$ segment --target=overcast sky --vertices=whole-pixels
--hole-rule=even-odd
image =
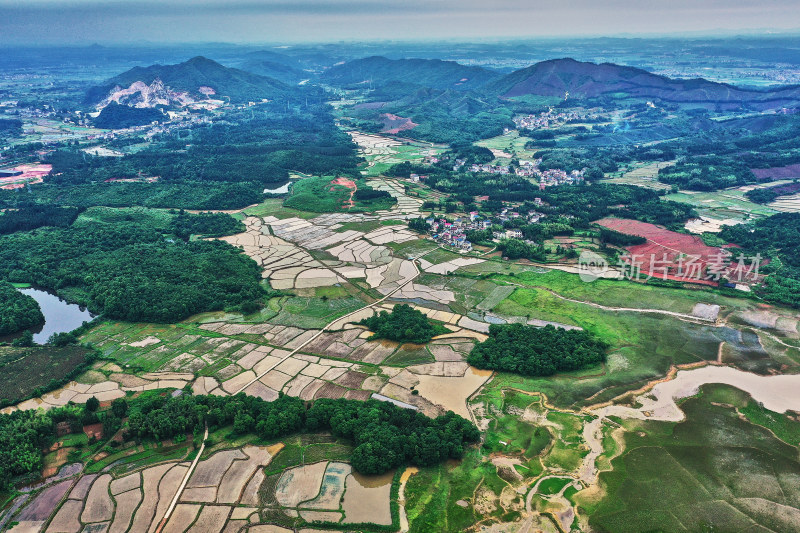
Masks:
[[[157,42],[210,42],[261,43],[388,39],[467,39],[514,37],[579,36],[744,30],[792,30],[800,28],[800,8],[796,0],[384,0],[0,0],[0,43],[108,43],[146,40]]]

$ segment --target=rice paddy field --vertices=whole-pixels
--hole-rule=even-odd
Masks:
[[[719,191],[710,192],[683,191],[665,195],[665,199],[692,205],[700,215],[717,220],[731,219],[740,222],[776,214],[776,210],[770,207],[751,202],[744,197],[744,192],[740,189],[728,189]]]
[[[351,192],[327,178],[306,177],[295,184],[295,193],[320,182],[332,187],[335,207],[323,214],[275,197],[236,214],[246,230],[223,238],[259,264],[264,286],[275,291],[260,310],[245,314],[232,310],[203,313],[173,325],[100,320],[79,339],[99,350],[99,359],[65,386],[4,409],[46,409],[96,397],[105,405],[117,398],[182,391],[218,395],[248,394],[270,401],[284,393],[311,402],[319,398],[384,399],[435,417],[450,410],[474,422],[481,431],[482,443],[465,449],[464,459],[367,478],[355,474],[348,460],[353,444],[327,434],[297,435],[269,442],[220,428],[210,434],[201,455],[199,437],[118,445],[88,439],[91,431],[64,435],[45,455],[43,478],[29,490],[9,495],[3,526],[12,531],[154,531],[162,521],[162,531],[283,533],[315,530],[372,531],[649,531],[658,526],[670,530],[750,530],[756,522],[776,530],[797,530],[797,450],[800,434],[794,405],[765,396],[760,380],[800,376],[800,331],[797,312],[707,288],[602,279],[586,284],[564,264],[545,267],[449,251],[407,229],[406,218],[419,216],[421,200],[406,193],[404,181],[377,176],[367,179],[371,187],[388,192],[397,201],[367,214],[338,209]],[[465,360],[493,324],[521,323],[583,329],[609,343],[606,362],[580,371],[539,378],[473,369]],[[400,303],[409,304],[448,331],[421,345],[379,340],[357,322]],[[91,208],[81,214],[77,224],[135,220],[165,229],[172,215],[161,210]],[[9,354],[7,368],[21,367],[17,387],[43,379],[30,358]],[[484,142],[498,151],[525,140],[505,136]],[[747,483],[764,481],[757,495]],[[674,496],[662,499],[656,485]],[[71,358],[59,358],[66,372]],[[734,200],[718,192],[716,201]],[[775,463],[785,475],[767,469]]]
[[[643,164],[634,164],[617,172],[608,174],[604,180],[607,183],[633,185],[658,190],[669,190],[672,186],[658,181],[658,171],[669,166],[674,165],[674,161],[665,161],[663,162],[655,162]]]
[[[517,130],[511,130],[505,134],[495,137],[476,142],[475,145],[487,148],[494,152],[498,164],[508,164],[510,161],[510,156],[513,155],[519,159],[528,160],[533,160],[535,157],[535,150],[526,148],[526,143],[533,140],[527,137],[521,136]]]
[[[353,131],[349,133],[353,140],[359,147],[359,154],[366,160],[366,164],[361,173],[367,177],[375,177],[381,175],[394,165],[405,162],[420,163],[427,157],[436,156],[443,152],[445,147],[439,145],[407,139],[398,140],[392,137],[362,133]]]

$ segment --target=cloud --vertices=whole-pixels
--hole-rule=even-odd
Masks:
[[[195,41],[278,42],[375,39],[412,39],[604,35],[757,28],[787,29],[800,27],[800,9],[796,9],[796,0],[590,0],[427,0],[142,0],[0,0],[0,42],[122,42],[140,39],[164,42]]]

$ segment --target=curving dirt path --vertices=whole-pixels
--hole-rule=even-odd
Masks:
[[[715,324],[716,320],[691,314],[687,314],[659,309],[649,308],[634,308],[607,306],[593,302],[579,300],[566,297],[548,288],[539,286],[525,285],[514,283],[509,284],[523,288],[543,290],[562,300],[585,305],[603,310],[618,312],[634,312],[650,314],[658,314],[670,316],[683,320]]]

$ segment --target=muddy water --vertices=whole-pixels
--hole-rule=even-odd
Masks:
[[[788,411],[800,411],[800,375],[778,375],[770,376],[758,375],[731,367],[710,365],[689,370],[678,371],[674,379],[657,383],[652,389],[636,398],[640,405],[636,408],[618,405],[611,405],[592,410],[591,413],[599,416],[584,426],[583,437],[590,450],[579,469],[579,478],[589,486],[597,482],[596,458],[603,452],[602,441],[602,422],[604,417],[614,415],[623,418],[633,418],[647,420],[678,422],[684,420],[684,414],[676,403],[677,400],[695,395],[704,384],[726,384],[737,388],[751,395],[755,401],[760,402],[767,409],[781,413]]]

